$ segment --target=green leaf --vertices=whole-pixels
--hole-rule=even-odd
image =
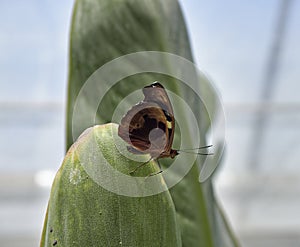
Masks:
[[[107,161],[116,169],[128,175],[134,164],[121,154],[116,147],[115,140],[117,133],[117,124],[105,124],[88,129],[70,149],[67,154],[53,184],[50,198],[41,242],[41,246],[53,246],[56,241],[58,246],[125,246],[129,247],[136,246],[181,246],[180,232],[177,227],[175,209],[170,195],[160,175],[156,176],[156,184],[164,188],[165,192],[147,197],[129,197],[116,194],[104,189],[89,176],[83,166],[87,154],[91,153],[91,145],[95,144],[103,153]],[[139,170],[139,175],[147,175],[158,170],[154,162],[147,165]],[[148,181],[143,178],[137,189],[143,190]],[[95,169],[103,165],[104,159],[95,164]],[[101,172],[99,179],[105,179]],[[109,177],[113,180],[117,183],[116,177]]]
[[[107,86],[105,79],[98,84],[100,86],[92,89],[94,92],[93,97],[87,96],[83,99],[87,107],[76,123],[79,129],[72,133],[73,112],[76,98],[85,82],[92,74],[97,69],[111,60],[133,52],[144,51],[158,51],[174,53],[187,59],[193,61],[186,28],[179,4],[174,0],[76,0],[74,9],[71,32],[68,99],[67,114],[67,148],[70,147],[81,131],[95,124],[100,124],[111,122],[114,111],[125,96],[155,81],[160,81],[170,90],[183,98],[192,109],[200,125],[200,131],[204,136],[210,124],[205,115],[205,109],[188,87],[180,83],[180,81],[169,76],[152,73],[145,73],[131,76],[121,80],[108,92],[102,100],[95,118],[96,122],[92,123],[86,120],[95,110],[90,106],[92,101],[97,101],[97,93]],[[211,178],[201,185],[198,180],[202,160],[198,159],[197,163],[181,181],[170,190],[174,203],[181,231],[182,245],[187,247],[232,246],[238,246],[215,199]],[[188,126],[189,120],[185,112],[179,110],[179,114],[174,118],[184,120]],[[180,130],[176,128],[174,147],[180,142]],[[131,106],[121,103],[121,109],[126,112]],[[205,92],[210,93],[199,80],[199,88]],[[167,159],[160,161],[165,168],[170,161]],[[210,98],[212,103],[216,100],[213,93]],[[191,130],[189,135],[192,141],[194,134]],[[135,64],[129,66],[140,66]],[[175,69],[180,71],[180,67]]]

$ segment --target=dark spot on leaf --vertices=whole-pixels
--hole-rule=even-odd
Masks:
[[[55,239],[52,245],[55,246],[57,245],[58,241],[56,240]]]
[[[52,233],[53,232],[53,228],[50,228],[50,233]]]

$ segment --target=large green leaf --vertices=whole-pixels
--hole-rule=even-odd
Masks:
[[[160,176],[155,176],[155,183],[166,191],[149,197],[129,197],[110,192],[100,186],[89,176],[84,168],[84,163],[88,161],[88,157],[92,152],[94,144],[105,154],[105,159],[118,170],[128,175],[132,169],[131,165],[138,165],[132,163],[128,165],[128,159],[119,153],[115,145],[115,137],[117,133],[117,124],[106,124],[88,129],[69,150],[60,169],[57,174],[52,187],[41,243],[41,247],[49,246],[95,246],[99,247],[116,246],[130,247],[135,246],[168,246],[172,247],[181,246],[180,233],[176,221],[175,209],[170,194],[165,188],[166,186]],[[148,166],[141,168],[138,175],[144,176],[156,171],[154,162],[150,162]],[[104,159],[98,159],[94,164],[95,171],[103,166]],[[137,188],[142,192],[148,181],[143,179]],[[106,175],[102,171],[99,178],[103,181]],[[118,178],[111,175],[110,180],[114,181]]]
[[[115,58],[137,51],[160,51],[174,53],[192,61],[192,56],[184,20],[178,2],[173,0],[77,0],[74,8],[71,33],[69,80],[67,115],[67,147],[69,147],[78,136],[79,132],[73,136],[72,129],[73,111],[77,96],[82,86],[95,70]],[[182,245],[187,247],[200,246],[233,246],[237,245],[230,231],[214,197],[211,178],[201,185],[198,180],[201,161],[199,158],[198,162],[182,180],[170,190],[174,202],[181,231]],[[206,121],[204,109],[191,90],[174,78],[164,75],[152,73],[142,73],[144,74],[133,75],[122,80],[109,91],[102,100],[96,116],[96,124],[111,122],[114,110],[126,95],[154,81],[161,81],[168,89],[183,97],[193,110],[200,125],[201,131],[204,135],[210,122]],[[85,114],[95,110],[89,107],[91,101],[97,101],[97,93],[93,93],[94,97],[86,96],[86,109],[76,123],[82,130],[94,124],[86,121]],[[96,92],[101,92],[101,88],[107,86],[104,79],[97,88],[92,88]],[[189,122],[185,112],[181,111],[175,119],[184,119]],[[180,131],[176,129],[175,144],[178,143]],[[129,109],[130,106],[123,104],[123,109]],[[167,165],[169,161],[165,160],[161,164]],[[193,133],[189,133],[190,138],[193,139]],[[198,87],[202,87],[200,80]],[[214,102],[213,95],[210,100]],[[137,63],[131,66],[139,66]]]

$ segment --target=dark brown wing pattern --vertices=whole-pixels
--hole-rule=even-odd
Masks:
[[[154,158],[166,157],[170,156],[173,158],[177,153],[176,151],[171,149],[174,135],[175,121],[173,115],[173,110],[168,96],[163,86],[160,83],[156,82],[143,88],[143,92],[145,97],[143,101],[132,107],[122,119],[118,131],[120,137],[138,151],[144,153],[149,153]]]

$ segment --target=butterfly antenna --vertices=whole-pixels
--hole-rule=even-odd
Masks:
[[[153,159],[152,156],[149,160],[141,164],[134,169],[135,170],[130,171],[130,175],[131,175],[137,171],[139,169],[151,161]]]
[[[214,155],[214,153],[207,153],[193,152],[179,150],[178,152],[180,153],[180,152],[192,154],[205,155]]]
[[[214,145],[205,145],[207,146],[203,146],[198,148],[185,149],[177,150],[180,154],[180,152],[193,154],[204,155],[212,155],[215,153],[208,153],[194,152],[191,151],[195,150],[199,150],[212,147]]]
[[[205,146],[204,146],[197,148],[185,149],[181,149],[177,151],[187,151],[198,150],[212,147],[214,145],[207,145]]]

